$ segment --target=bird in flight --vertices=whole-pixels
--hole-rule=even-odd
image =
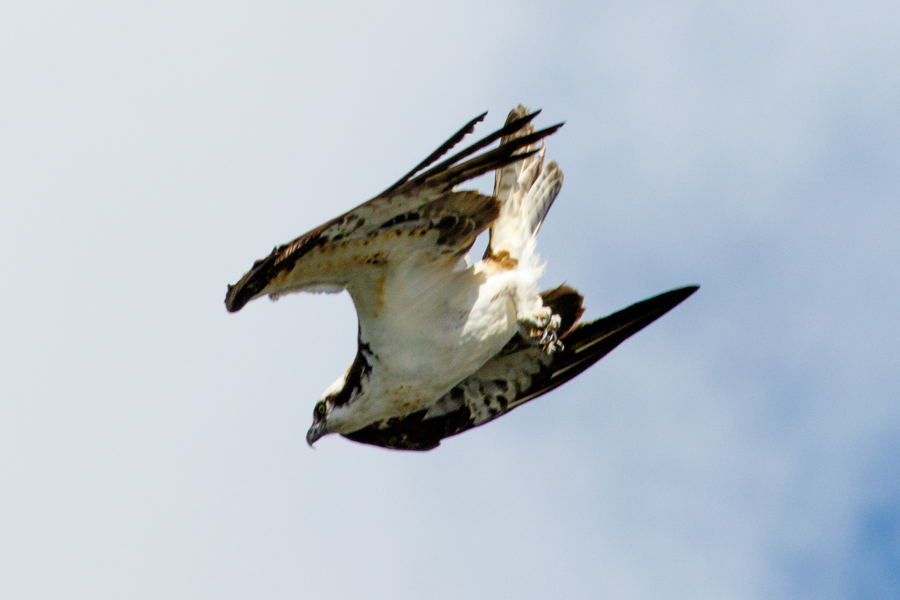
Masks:
[[[561,123],[537,131],[531,123],[540,111],[530,112],[522,105],[511,111],[504,127],[441,161],[487,114],[474,118],[407,174],[374,198],[286,244],[276,247],[227,290],[226,309],[234,313],[254,298],[298,292],[350,292],[358,315],[358,350],[351,367],[328,388],[316,404],[307,437],[309,445],[333,432],[355,441],[394,449],[428,450],[438,446],[441,440],[485,423],[561,385],[594,364],[616,346],[691,295],[698,286],[683,287],[643,301],[601,319],[580,323],[583,297],[565,285],[541,293],[537,283],[544,269],[535,252],[536,236],[562,185],[563,175],[555,161],[544,164],[544,139],[559,130]],[[493,195],[456,189],[460,184],[491,171],[496,175]],[[473,264],[467,254],[480,233],[488,230],[489,242],[483,258]]]

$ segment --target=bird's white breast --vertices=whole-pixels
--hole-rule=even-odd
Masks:
[[[406,414],[426,407],[498,353],[517,331],[516,307],[512,295],[515,277],[513,271],[498,275],[461,263],[450,269],[440,265],[422,269],[421,262],[410,261],[394,267],[398,271],[385,278],[380,298],[373,301],[377,306],[367,314],[360,312],[361,340],[378,350],[357,406],[359,419],[367,424],[373,420]]]

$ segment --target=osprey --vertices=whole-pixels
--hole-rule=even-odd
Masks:
[[[477,116],[402,178],[376,197],[282,246],[277,247],[227,290],[225,305],[233,313],[255,298],[297,292],[349,292],[358,313],[358,350],[352,365],[318,400],[306,441],[311,445],[325,434],[337,433],[356,441],[395,449],[426,450],[436,447],[441,439],[481,425],[558,386],[589,367],[622,342],[695,292],[697,285],[674,290],[636,304],[603,319],[581,324],[582,296],[566,285],[541,293],[536,283],[544,270],[535,253],[536,235],[562,184],[563,175],[555,162],[544,163],[544,139],[562,127],[562,123],[536,131],[531,122],[538,113],[521,106],[511,111],[504,127],[438,163],[487,113]],[[494,170],[494,195],[455,190],[459,184]],[[489,229],[489,243],[482,260],[472,265],[467,254],[479,234]],[[496,149],[484,149],[500,140]]]

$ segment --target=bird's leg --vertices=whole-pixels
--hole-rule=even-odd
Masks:
[[[539,346],[549,353],[555,352],[563,349],[563,344],[558,338],[557,333],[561,320],[560,316],[552,313],[550,307],[542,306],[531,314],[525,317],[521,317],[518,322],[520,334],[526,339]]]

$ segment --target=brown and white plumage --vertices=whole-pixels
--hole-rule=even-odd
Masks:
[[[389,188],[371,200],[297,238],[291,242],[275,248],[268,256],[254,263],[253,268],[227,291],[226,308],[235,313],[251,300],[264,295],[276,296],[292,292],[349,289],[353,295],[357,276],[418,251],[431,259],[466,252],[478,234],[493,223],[501,210],[496,198],[472,191],[456,192],[452,189],[460,183],[527,158],[534,152],[529,145],[557,131],[561,123],[537,132],[528,126],[538,111],[509,121],[504,127],[435,166],[430,166],[463,139],[486,114],[480,115],[468,123],[426,159]],[[529,132],[495,149],[472,157],[476,153],[497,140],[526,128]]]
[[[496,354],[521,327],[533,331],[538,344],[551,351],[555,321],[543,305],[536,285],[538,271],[490,258],[471,266],[465,254],[480,233],[496,222],[503,211],[501,199],[471,191],[454,191],[456,185],[482,174],[530,159],[536,152],[533,145],[560,128],[560,124],[536,132],[529,124],[537,113],[522,112],[497,131],[444,160],[437,162],[485,116],[475,118],[399,181],[373,199],[285,245],[276,248],[227,291],[226,308],[237,312],[251,299],[301,291],[350,291],[359,316],[359,350],[352,366],[325,394],[322,405],[327,417],[309,439],[331,432],[348,433],[382,419],[402,416],[425,407]],[[492,142],[503,140],[497,149],[485,150]]]
[[[422,449],[434,447],[442,438],[481,424],[554,387],[598,360],[602,353],[579,354],[588,346],[595,347],[602,335],[621,342],[620,331],[597,330],[593,323],[573,328],[581,312],[581,296],[567,287],[540,293],[536,283],[543,270],[534,251],[537,233],[562,184],[562,173],[554,162],[545,165],[543,139],[556,131],[562,124],[536,131],[530,122],[537,116],[521,106],[512,111],[504,127],[441,161],[485,116],[473,119],[406,175],[375,198],[274,250],[227,290],[226,308],[233,313],[255,298],[297,292],[350,292],[359,316],[358,352],[352,366],[322,395],[306,440],[311,444],[327,433],[339,433],[355,440],[393,448]],[[496,187],[492,196],[455,189],[459,184],[494,170]],[[484,258],[473,265],[466,254],[479,234],[490,227],[490,240]],[[675,304],[640,314],[626,338]],[[553,374],[562,369],[573,374],[562,378]],[[499,140],[499,147],[485,150]]]

